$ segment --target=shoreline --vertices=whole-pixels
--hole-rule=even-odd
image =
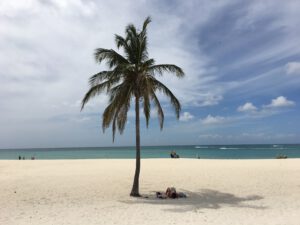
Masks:
[[[239,159],[216,158],[173,158],[175,159],[169,158],[141,158],[141,160],[170,160],[174,161],[185,160],[207,161],[253,161],[257,160],[260,161],[264,160],[268,161],[273,160],[300,160],[300,156],[299,158],[279,158],[281,159],[273,158],[259,158],[261,159],[255,158],[247,159],[243,158]],[[17,159],[0,159],[0,162],[23,161],[43,161],[47,162],[56,161],[91,161],[112,160],[110,161],[117,160],[130,160],[135,161],[135,158],[101,158],[73,159],[41,159],[35,158],[34,160],[30,159],[21,160]]]
[[[196,158],[198,157],[190,158],[183,158],[185,157],[175,158],[168,157],[160,158],[151,158],[147,157],[149,158],[141,158],[141,160],[175,160],[173,161],[180,160],[203,160],[203,161],[207,160],[211,161],[215,160],[219,160],[230,161],[230,160],[237,161],[243,160],[247,161],[248,160],[252,161],[259,160],[296,160],[300,159],[300,157],[277,158]],[[86,160],[84,161],[91,160],[93,161],[98,160],[135,160],[135,158],[66,158],[68,159],[60,158],[46,159],[40,158],[30,159],[32,158],[20,159],[1,159],[0,157],[0,162],[11,161],[75,161]]]

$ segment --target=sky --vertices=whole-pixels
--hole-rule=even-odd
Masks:
[[[143,116],[141,122],[141,145],[174,145],[300,143],[300,135],[300,15],[300,0],[254,0],[250,1],[236,0],[189,0],[185,1],[155,0],[151,1],[83,0],[0,0],[0,148],[123,146],[135,145],[134,110],[130,109],[126,129],[123,135],[117,135],[114,144],[110,128],[103,134],[101,127],[103,110],[107,104],[107,96],[101,95],[91,101],[81,113],[80,103],[88,88],[88,80],[90,76],[106,68],[105,64],[97,64],[93,57],[94,50],[99,47],[116,49],[114,41],[114,34],[124,35],[125,26],[132,23],[139,27],[148,15],[153,19],[148,28],[149,44],[149,54],[158,64],[171,63],[180,66],[187,75],[180,80],[170,73],[157,78],[165,83],[182,103],[182,112],[178,121],[166,97],[160,95],[165,114],[164,130],[160,131],[155,109],[152,110],[150,125],[147,130]]]

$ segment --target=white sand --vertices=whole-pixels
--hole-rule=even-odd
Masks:
[[[206,224],[251,225],[255,224],[268,225],[300,225],[300,159],[262,160],[223,160],[171,159],[143,159],[142,163],[141,180],[141,193],[150,195],[148,199],[129,197],[134,170],[134,160],[97,160],[9,161],[0,161],[0,225],[32,225],[49,224],[53,225],[74,224],[78,225],[111,224]],[[168,186],[173,186],[189,195],[188,199],[166,200],[160,200],[153,197],[154,191],[163,191]]]

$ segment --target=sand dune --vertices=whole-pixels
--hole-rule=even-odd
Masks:
[[[181,159],[177,160],[165,159],[142,159],[141,184],[141,193],[149,197],[136,199],[129,196],[134,170],[134,160],[70,160],[0,161],[0,224],[7,225],[74,224],[78,225],[111,224],[216,224],[241,225],[245,224],[280,225],[300,225],[300,159],[274,160],[213,160]],[[189,198],[172,200],[159,200],[154,197],[154,191],[163,191],[169,186],[174,186],[180,191],[186,192]]]

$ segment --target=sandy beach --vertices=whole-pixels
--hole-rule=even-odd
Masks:
[[[142,159],[141,181],[140,185],[141,193],[149,198],[133,198],[129,196],[134,170],[134,160],[109,160],[58,160],[12,161],[4,160],[0,161],[0,224],[6,225],[75,224],[98,224],[216,224],[241,225],[245,224],[280,225],[299,225],[300,217],[300,159],[272,160],[213,160],[181,159],[177,160],[165,159]],[[173,186],[188,195],[187,199],[164,200],[156,199],[154,195],[155,191],[163,191],[169,186]]]

